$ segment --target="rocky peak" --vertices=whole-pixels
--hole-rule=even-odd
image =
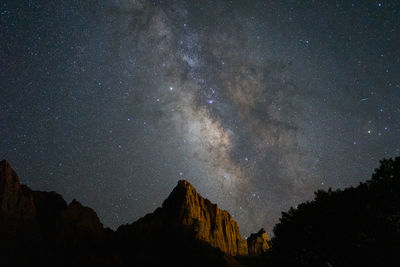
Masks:
[[[247,239],[247,243],[249,255],[254,256],[259,255],[265,252],[269,249],[270,245],[269,244],[269,238],[267,234],[263,228],[262,227],[259,231],[259,232],[251,234]]]
[[[168,198],[164,201],[162,207],[168,209],[180,209],[190,202],[193,197],[195,198],[197,197],[197,193],[194,187],[188,182],[184,180],[180,180],[177,185],[170,194]]]
[[[162,208],[162,212],[172,219],[168,222],[176,228],[181,228],[189,231],[193,231],[197,239],[204,241],[230,255],[247,255],[247,243],[242,237],[237,223],[227,211],[219,209],[217,205],[212,203],[198,194],[193,186],[188,182],[184,180],[180,180],[169,196],[164,202]]]
[[[26,219],[33,218],[36,212],[34,204],[33,197],[29,188],[23,185],[20,185],[19,180],[17,175],[10,165],[5,159],[0,162],[0,217],[4,217],[16,219]]]
[[[82,205],[78,201],[74,200],[68,205],[60,194],[53,192],[34,191],[20,183],[17,175],[7,161],[0,161],[0,247],[8,248],[5,254],[28,250],[32,252],[21,265],[26,265],[33,260],[40,262],[48,258],[47,252],[52,253],[54,261],[65,261],[72,255],[71,262],[89,260],[86,255],[92,255],[90,259],[97,263],[103,258],[114,262],[109,266],[114,265],[115,261],[146,263],[156,250],[173,263],[178,258],[187,265],[193,259],[202,263],[220,262],[219,266],[236,260],[230,256],[248,255],[247,241],[242,238],[238,225],[227,211],[219,209],[217,205],[202,197],[188,181],[180,180],[176,186],[160,208],[131,224],[119,227],[117,231],[105,231],[99,219],[93,210]],[[251,241],[252,251],[259,251],[257,241],[255,246]],[[114,259],[114,251],[120,258]],[[95,246],[99,251],[91,250]],[[158,263],[163,260],[154,259]],[[258,233],[263,239],[263,233]],[[132,256],[132,251],[138,252]]]
[[[1,206],[3,210],[3,208],[8,208],[5,204],[9,197],[13,194],[15,194],[20,191],[20,187],[19,180],[17,175],[6,160],[2,160],[0,163],[0,201],[3,201]]]
[[[9,189],[4,186],[14,186],[14,188],[19,186],[19,181],[17,175],[6,160],[2,160],[1,162],[0,160],[0,192],[8,191],[6,190]]]
[[[83,206],[74,199],[68,207],[61,195],[54,192],[49,192],[33,191],[26,186],[19,183],[18,176],[7,161],[4,160],[0,162],[0,234],[3,230],[8,233],[17,232],[30,231],[29,235],[35,234],[41,236],[46,239],[57,237],[59,239],[68,239],[72,237],[75,239],[81,239],[101,235],[103,231],[103,226],[96,214],[92,209]]]
[[[67,209],[62,212],[62,221],[64,233],[66,233],[66,237],[71,236],[70,233],[74,233],[77,237],[79,239],[97,238],[101,236],[103,232],[103,226],[98,217],[96,213],[90,208],[84,206],[79,202],[74,199],[69,205]]]

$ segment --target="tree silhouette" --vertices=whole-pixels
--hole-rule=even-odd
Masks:
[[[342,190],[316,191],[314,200],[302,204],[283,213],[279,223],[274,227],[274,237],[272,241],[272,248],[269,254],[271,264],[278,266],[400,266],[400,157],[393,159],[385,159],[380,162],[380,167],[376,169],[370,180],[356,187],[352,187]]]

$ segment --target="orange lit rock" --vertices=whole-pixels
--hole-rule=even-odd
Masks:
[[[250,235],[251,236],[247,238],[247,242],[248,250],[250,256],[254,256],[259,255],[265,252],[269,249],[269,239],[267,234],[263,228],[257,233],[254,233]]]
[[[247,243],[241,236],[238,224],[233,219],[231,215],[226,211],[219,209],[217,205],[202,197],[188,181],[181,180],[164,202],[161,208],[156,209],[153,213],[149,214],[130,225],[120,226],[117,232],[120,236],[130,236],[129,238],[136,239],[152,237],[167,236],[164,238],[171,238],[171,234],[178,236],[190,236],[197,240],[203,241],[231,256],[244,255],[248,255]]]
[[[171,210],[175,214],[174,218],[174,222],[177,226],[181,225],[185,227],[192,228],[195,233],[195,237],[208,243],[212,246],[219,249],[228,254],[233,255],[247,255],[247,246],[246,242],[241,236],[238,224],[227,211],[219,209],[217,205],[202,197],[188,181],[181,180],[163,204],[163,209]]]

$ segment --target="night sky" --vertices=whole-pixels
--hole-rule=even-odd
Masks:
[[[367,180],[382,158],[400,156],[400,6],[399,0],[379,1],[313,1],[309,0],[243,1],[206,0],[180,1],[113,0],[107,1],[23,1],[7,0],[0,3],[0,159],[7,159],[18,173],[21,181],[36,190],[58,191],[68,202],[75,198],[95,210],[104,224],[114,229],[120,224],[132,222],[159,207],[180,179],[185,179],[194,185],[198,192],[231,213],[245,236],[264,227],[270,234],[282,211],[312,198],[316,189],[343,188]]]

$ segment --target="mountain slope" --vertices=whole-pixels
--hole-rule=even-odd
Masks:
[[[83,206],[74,199],[69,206],[60,195],[54,192],[48,192],[34,191],[26,186],[19,183],[18,177],[7,161],[3,160],[0,164],[0,249],[1,265],[7,266],[22,265],[31,265],[52,266],[56,263],[62,263],[66,266],[80,265],[101,265],[115,263],[102,240],[104,236],[103,226],[96,214],[92,209]]]
[[[94,211],[74,200],[68,205],[60,194],[53,192],[34,191],[19,182],[18,177],[7,161],[0,161],[0,256],[3,260],[0,264],[11,265],[25,265],[34,264],[42,266],[62,265],[67,266],[129,266],[173,264],[183,266],[241,266],[233,256],[248,256],[247,242],[241,237],[238,225],[227,211],[220,210],[217,205],[199,195],[191,184],[186,181],[180,181],[160,208],[131,224],[120,226],[117,231],[105,229]]]
[[[186,181],[181,180],[169,196],[164,202],[161,208],[157,209],[153,214],[149,214],[130,225],[121,226],[116,233],[122,235],[128,232],[136,232],[147,235],[159,234],[165,232],[172,232],[177,234],[192,235],[195,239],[203,241],[220,250],[232,256],[243,255],[248,254],[246,241],[241,237],[238,225],[227,211],[220,210],[217,205],[212,203],[198,194],[193,186]]]

